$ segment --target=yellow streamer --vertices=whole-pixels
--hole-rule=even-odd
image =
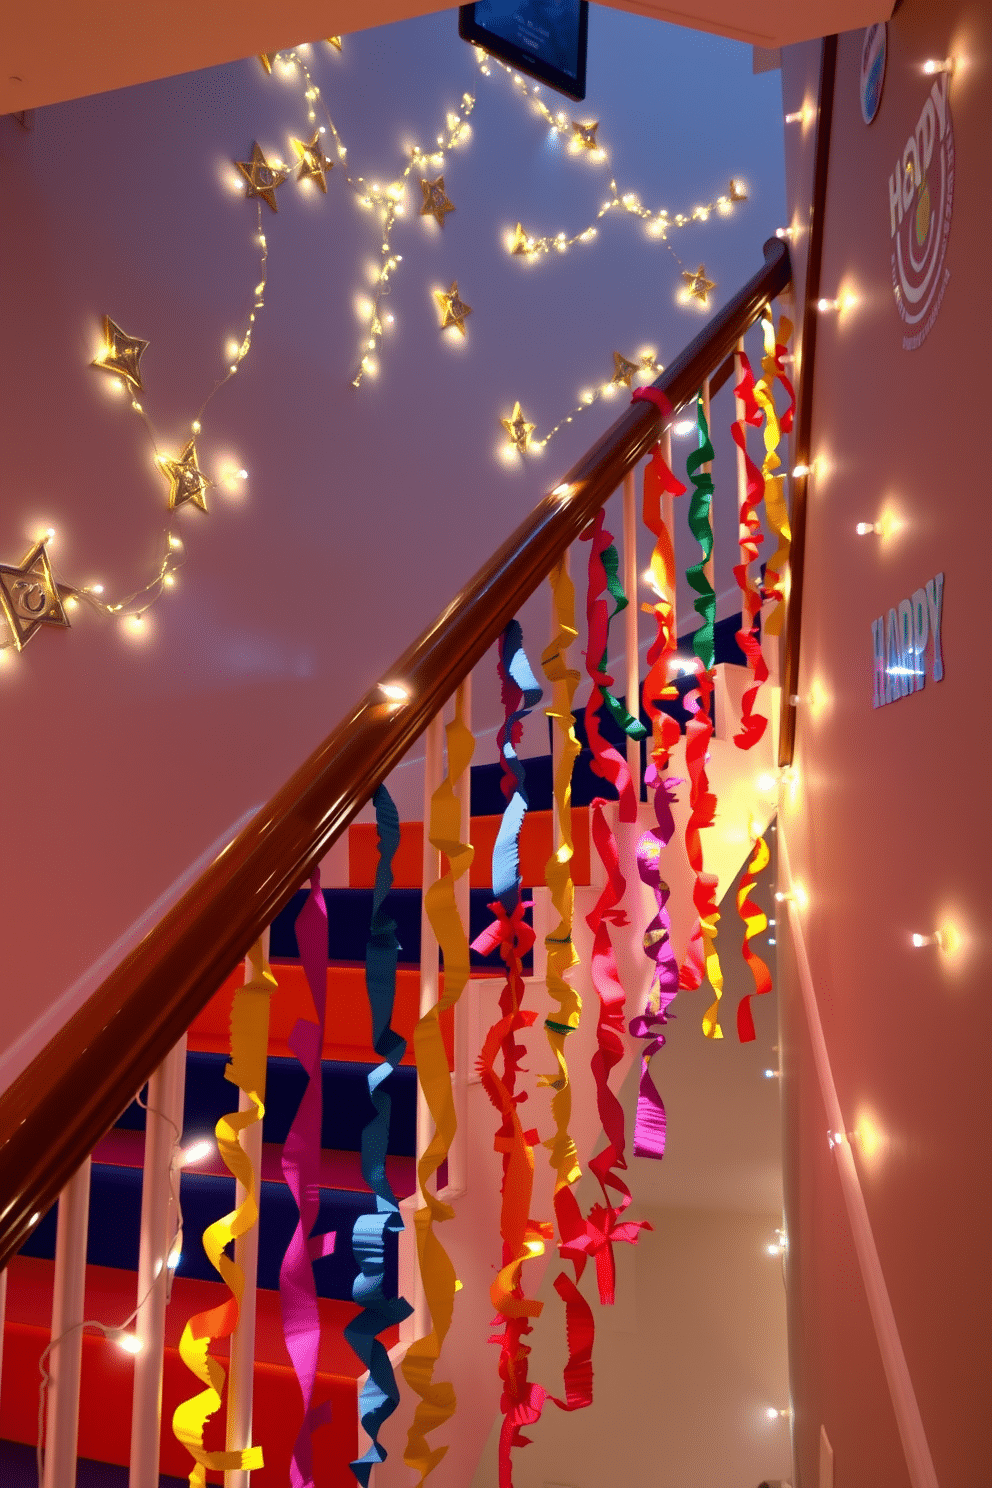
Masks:
[[[776,602],[764,623],[764,634],[776,636],[781,634],[785,613],[785,597],[781,582],[789,558],[791,543],[791,531],[784,493],[784,476],[773,474],[781,465],[777,450],[780,440],[780,426],[774,402],[773,389],[777,372],[775,357],[776,342],[787,345],[794,327],[785,316],[780,318],[777,337],[770,316],[762,319],[765,354],[762,360],[763,377],[755,384],[754,397],[765,414],[764,439],[766,453],[762,467],[765,506],[769,524],[778,539],[778,547],[766,562],[766,589]]]
[[[460,840],[460,804],[454,788],[466,776],[474,750],[474,739],[463,718],[463,692],[457,690],[454,720],[446,727],[448,772],[432,797],[428,840],[448,858],[449,870],[425,891],[425,907],[444,958],[444,992],[437,1004],[420,1018],[413,1033],[418,1079],[435,1126],[434,1137],[418,1163],[418,1179],[423,1203],[414,1216],[418,1256],[425,1298],[432,1324],[430,1333],[412,1343],[401,1366],[408,1385],[421,1397],[408,1433],[404,1462],[419,1472],[421,1484],[447,1453],[447,1443],[431,1449],[426,1436],[450,1419],[457,1405],[453,1384],[434,1381],[433,1375],[452,1317],[456,1285],[454,1266],[434,1231],[434,1224],[454,1218],[454,1210],[430,1192],[427,1186],[449,1153],[457,1128],[450,1069],[440,1027],[440,1014],[454,1007],[470,978],[469,940],[456,906],[454,884],[469,871],[475,849]]]
[[[215,1126],[218,1148],[225,1165],[246,1192],[242,1205],[204,1230],[203,1249],[232,1292],[231,1300],[188,1320],[178,1346],[182,1360],[207,1389],[179,1405],[173,1415],[173,1431],[194,1458],[195,1465],[188,1477],[193,1488],[204,1488],[207,1471],[250,1470],[263,1468],[263,1449],[258,1445],[242,1451],[205,1451],[203,1441],[205,1424],[221,1405],[226,1371],[208,1352],[211,1340],[231,1335],[237,1324],[245,1283],[243,1270],[224,1251],[233,1240],[245,1234],[258,1220],[257,1177],[251,1160],[240,1143],[240,1133],[263,1118],[271,996],[278,987],[259,940],[249,952],[251,978],[235,992],[231,1014],[231,1059],[225,1070],[225,1078],[247,1094],[251,1107],[222,1117]]]
[[[572,940],[574,895],[571,865],[574,849],[571,812],[571,782],[574,762],[581,749],[574,731],[573,701],[580,673],[567,665],[566,652],[577,637],[574,612],[574,587],[563,560],[559,560],[550,576],[556,633],[542,656],[542,668],[552,687],[552,704],[546,711],[561,736],[562,752],[555,772],[554,789],[560,844],[546,863],[545,878],[560,924],[546,938],[548,995],[559,1007],[545,1023],[548,1041],[558,1066],[557,1076],[541,1077],[539,1083],[555,1090],[551,1106],[556,1131],[543,1143],[549,1150],[549,1161],[556,1174],[555,1198],[582,1175],[576,1147],[569,1130],[572,1101],[564,1044],[568,1033],[578,1027],[582,1005],[580,993],[565,979],[569,970],[580,962]]]

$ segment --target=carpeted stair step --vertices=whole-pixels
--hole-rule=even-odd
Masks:
[[[0,1385],[0,1437],[32,1445],[36,1439],[39,1383],[38,1360],[49,1338],[53,1265],[48,1260],[19,1255],[10,1262],[2,1381]],[[285,1348],[278,1294],[260,1290],[257,1305],[254,1434],[265,1455],[265,1468],[251,1474],[254,1488],[284,1488],[289,1479],[293,1443],[302,1415],[299,1387]],[[318,1303],[323,1323],[315,1399],[332,1401],[332,1422],[314,1435],[315,1479],[324,1488],[355,1488],[348,1464],[357,1454],[357,1382],[363,1367],[343,1338],[343,1327],[359,1310],[350,1302],[322,1299]],[[129,1462],[133,1358],[102,1337],[88,1332],[84,1335],[78,1453],[84,1458],[123,1465]],[[178,1356],[178,1340],[189,1317],[223,1303],[230,1295],[222,1283],[186,1278],[177,1275],[166,1315],[166,1347],[163,1390],[162,1473],[186,1478],[192,1461],[173,1436],[170,1423],[176,1406],[202,1388]],[[87,1272],[85,1314],[109,1324],[122,1324],[134,1308],[136,1277],[118,1269],[92,1265]],[[224,1448],[222,1411],[208,1425],[205,1443],[209,1449]],[[210,1348],[224,1362],[229,1350],[223,1339]],[[383,1335],[387,1348],[399,1341],[396,1329]]]
[[[374,1066],[370,1064],[324,1060],[322,1064],[323,1114],[321,1133],[322,1149],[360,1151],[362,1130],[375,1114],[368,1092],[368,1076]],[[224,1075],[228,1060],[227,1054],[195,1051],[187,1054],[183,1131],[186,1145],[199,1136],[212,1136],[219,1118],[237,1108],[237,1092]],[[263,1123],[263,1142],[284,1143],[307,1084],[306,1072],[295,1058],[269,1057]],[[391,1096],[392,1106],[387,1151],[410,1157],[415,1153],[416,1096],[416,1070],[403,1065],[388,1077],[382,1088]],[[145,1128],[145,1109],[136,1100],[121,1114],[116,1127],[134,1131]]]

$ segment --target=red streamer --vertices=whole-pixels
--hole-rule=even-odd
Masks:
[[[746,425],[760,426],[762,414],[754,395],[754,376],[747,356],[742,351],[738,356],[742,379],[734,391],[744,404],[744,416],[731,424],[732,437],[742,452],[745,461],[746,485],[740,508],[740,542],[742,561],[732,570],[742,593],[742,625],[735,638],[746,656],[753,684],[744,692],[739,732],[732,741],[742,750],[751,749],[764,735],[768,722],[767,717],[753,712],[760,685],[768,679],[769,673],[758,637],[757,619],[762,601],[760,587],[750,572],[750,564],[758,559],[758,546],[764,541],[757,509],[763,499],[764,483],[761,471],[748,454],[746,442]]]

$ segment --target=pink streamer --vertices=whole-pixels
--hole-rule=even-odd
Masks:
[[[312,1262],[334,1251],[335,1233],[313,1234],[319,1211],[322,1110],[322,1077],[321,1064],[326,1018],[326,976],[328,960],[328,917],[317,868],[311,878],[310,893],[296,921],[297,942],[318,1020],[298,1019],[288,1039],[289,1046],[307,1073],[307,1085],[283,1148],[282,1169],[301,1215],[280,1267],[280,1295],[285,1342],[301,1388],[305,1416],[296,1440],[290,1471],[291,1488],[314,1488],[312,1437],[316,1430],[331,1420],[331,1401],[313,1404],[321,1328]]]

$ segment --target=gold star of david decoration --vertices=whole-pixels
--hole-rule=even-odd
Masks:
[[[90,365],[96,368],[120,376],[132,391],[141,391],[143,386],[140,374],[140,358],[149,343],[145,339],[128,337],[110,317],[105,315],[103,320],[104,346]]]
[[[519,400],[514,405],[510,418],[500,419],[501,424],[515,448],[522,453],[527,451],[531,447],[533,433],[537,425],[526,421]]]
[[[572,143],[589,150],[598,149],[597,133],[600,121],[589,123],[581,123],[572,121]]]
[[[169,507],[173,509],[190,502],[203,511],[207,511],[205,492],[212,484],[199,469],[194,441],[190,441],[183,449],[177,460],[167,456],[157,456],[157,463],[170,484]]]
[[[472,313],[472,308],[463,301],[459,295],[457,281],[454,281],[449,292],[435,291],[435,300],[442,315],[441,326],[442,330],[455,325],[462,335],[466,335],[464,322],[467,316]]]
[[[423,216],[432,215],[440,226],[444,226],[445,218],[448,213],[455,210],[454,205],[447,196],[444,185],[444,176],[442,175],[432,182],[425,179],[420,179],[420,184],[423,194],[423,203],[419,214]]]
[[[247,182],[247,198],[257,197],[265,200],[273,211],[278,211],[275,193],[276,189],[287,179],[287,172],[270,165],[266,160],[262,151],[257,142],[253,142],[250,160],[235,162]]]
[[[682,277],[685,282],[686,292],[689,297],[699,300],[703,305],[707,305],[707,296],[716,286],[715,282],[710,280],[706,277],[704,264],[700,264],[696,271],[682,271]]]
[[[293,138],[291,142],[299,160],[299,169],[297,175],[297,181],[312,179],[316,181],[322,191],[327,194],[326,172],[332,169],[334,162],[325,156],[320,141],[319,129],[309,143]]]
[[[736,178],[731,178],[729,185],[729,193],[731,202],[736,202],[743,201],[748,199],[748,194],[746,186],[742,181]]]
[[[510,253],[516,255],[525,255],[531,253],[531,241],[523,228],[521,223],[517,221],[510,247]]]
[[[8,624],[16,650],[21,651],[39,628],[46,625],[58,628],[69,628],[70,624],[48,558],[44,540],[35,543],[20,566],[0,564],[0,608]]]
[[[624,357],[618,351],[613,351],[614,371],[610,384],[617,386],[631,387],[632,377],[641,369],[639,364]]]

